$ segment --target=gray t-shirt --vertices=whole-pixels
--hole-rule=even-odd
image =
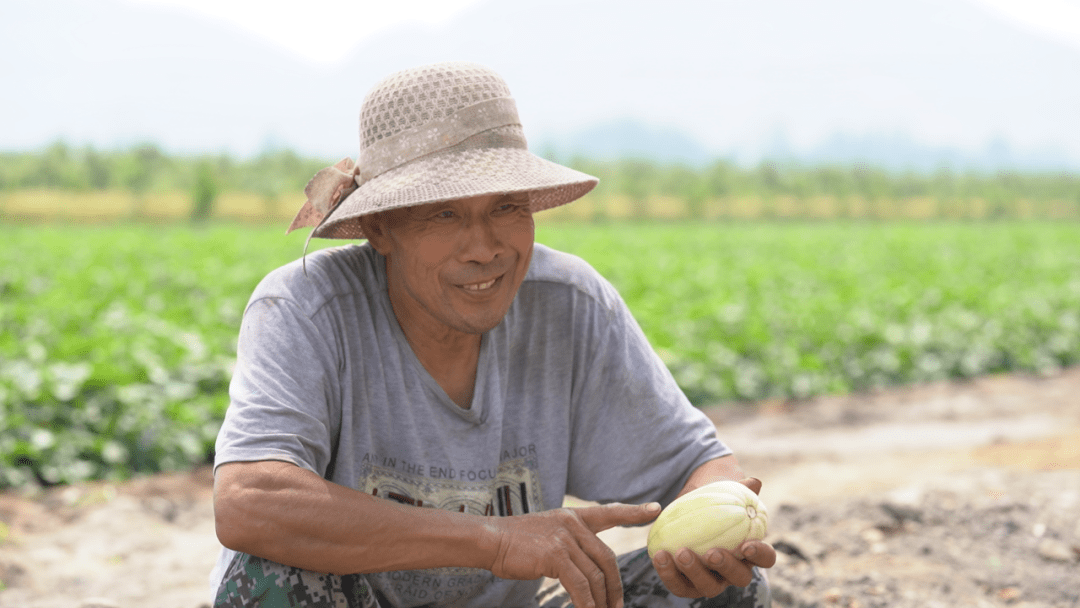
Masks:
[[[395,319],[387,293],[384,258],[366,243],[323,250],[307,255],[305,275],[299,260],[270,273],[255,290],[243,319],[228,411],[218,438],[215,465],[236,461],[282,460],[308,469],[334,482],[375,496],[418,506],[494,516],[515,515],[561,507],[566,494],[599,502],[671,502],[696,466],[729,453],[709,420],[689,403],[651,347],[615,289],[582,259],[536,244],[528,273],[504,321],[483,336],[471,409],[458,408],[419,362]],[[484,570],[444,568],[365,575],[373,587],[395,606],[446,604],[483,606],[532,604],[540,581],[505,581]],[[234,552],[224,550],[210,580],[215,589]]]

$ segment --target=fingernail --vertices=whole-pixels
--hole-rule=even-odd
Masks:
[[[693,564],[693,557],[690,550],[685,549],[679,553],[678,559],[680,563],[687,566]]]
[[[661,553],[656,556],[655,560],[658,565],[664,567],[668,566],[670,562],[669,561],[668,555],[665,551],[665,553]]]
[[[651,512],[658,512],[661,510],[661,506],[658,502],[653,502],[645,505],[646,511]]]
[[[755,545],[748,545],[742,552],[744,557],[751,558],[756,554],[757,550]]]
[[[710,564],[714,566],[718,566],[722,564],[724,560],[724,556],[722,552],[714,551],[709,554],[709,560]]]

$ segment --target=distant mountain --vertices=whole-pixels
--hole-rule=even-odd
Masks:
[[[449,58],[484,62],[502,73],[514,91],[530,142],[560,153],[652,153],[666,158],[724,156],[750,161],[775,154],[777,139],[794,156],[844,159],[857,153],[917,165],[941,163],[941,156],[1080,168],[1080,76],[1080,52],[1013,27],[965,0],[665,0],[489,0],[439,28],[403,27],[364,42],[350,59],[331,67],[312,65],[243,33],[169,9],[129,5],[115,0],[5,0],[0,9],[0,149],[27,149],[57,138],[106,146],[151,139],[175,151],[225,150],[248,155],[272,144],[330,158],[356,154],[356,119],[362,97],[377,79],[396,69]]]
[[[954,146],[936,146],[921,144],[902,134],[853,136],[842,134],[836,134],[810,150],[799,152],[790,152],[785,156],[816,164],[847,164],[859,162],[878,167],[900,171],[911,170],[922,172],[930,172],[941,169],[990,171],[1009,170],[1064,171],[1077,169],[1078,165],[1062,149],[1049,146],[1016,151],[1008,141],[999,137],[981,148],[965,149]]]
[[[171,149],[253,151],[273,137],[305,147],[314,143],[293,137],[305,130],[334,91],[325,74],[283,52],[241,33],[170,8],[132,5],[112,0],[5,0],[0,7],[0,78],[5,92],[0,95],[0,149],[23,148],[61,137],[73,142],[108,146],[141,140],[156,141]],[[288,130],[278,128],[285,116],[291,124]]]
[[[713,159],[714,155],[700,142],[678,129],[661,127],[630,119],[599,124],[550,140],[541,142],[536,148],[547,156],[560,159],[568,159],[578,154],[595,160],[613,160],[623,158],[651,159],[663,162],[678,162],[694,165],[700,165]]]
[[[718,154],[710,152],[690,135],[676,129],[656,127],[631,120],[624,120],[595,126],[571,133],[557,140],[543,142],[533,147],[548,159],[567,162],[576,155],[596,160],[614,160],[622,158],[644,158],[666,163],[681,163],[699,167],[720,158],[750,166],[764,160],[812,165],[847,165],[855,163],[896,171],[933,172],[942,169],[988,171],[1010,170],[1075,171],[1077,167],[1060,148],[1048,147],[1019,151],[1000,137],[981,148],[965,149],[961,147],[923,144],[902,133],[853,135],[837,133],[817,145],[797,150],[782,132],[774,133],[757,154]]]

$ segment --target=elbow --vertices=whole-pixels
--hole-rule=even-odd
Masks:
[[[249,523],[239,507],[236,500],[215,492],[214,507],[215,530],[218,539],[223,547],[242,553],[252,553],[251,541],[252,535],[249,529]]]
[[[226,466],[221,468],[215,478],[214,498],[213,502],[216,536],[223,547],[239,552],[258,555],[257,539],[262,536],[259,530],[263,523],[260,514],[258,491],[243,482],[243,480]]]
[[[251,553],[250,541],[242,522],[220,507],[219,501],[215,501],[215,529],[218,540],[223,547],[242,553]]]

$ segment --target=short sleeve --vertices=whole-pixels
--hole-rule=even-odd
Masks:
[[[675,498],[694,469],[705,462],[732,453],[717,437],[715,427],[707,417],[690,403],[649,343],[639,325],[621,299],[615,296],[607,307],[599,303],[591,307],[590,320],[584,325],[592,336],[586,341],[593,346],[575,363],[578,388],[574,397],[568,493],[587,500],[639,503],[656,500],[665,505]]]
[[[341,417],[337,360],[326,332],[290,299],[275,297],[253,299],[245,312],[239,336],[236,366],[229,389],[230,403],[216,443],[215,467],[227,462],[271,460],[286,461],[326,477],[331,462]]]

